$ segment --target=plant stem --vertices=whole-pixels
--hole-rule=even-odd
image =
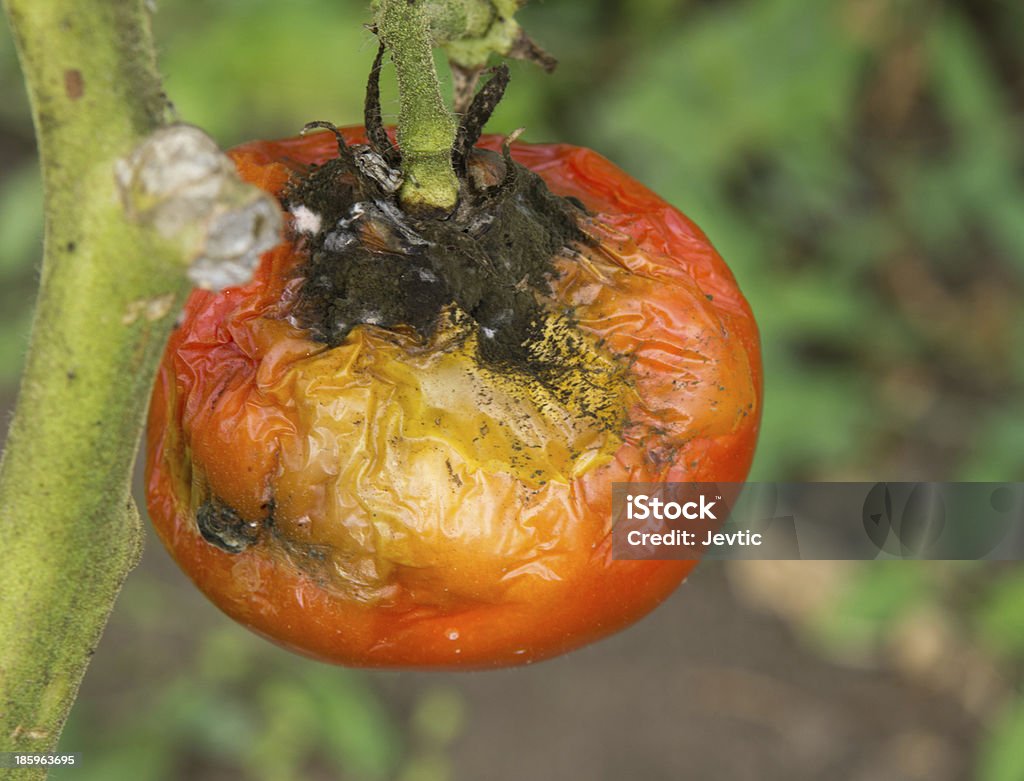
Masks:
[[[154,139],[182,150],[181,140],[203,135],[193,128],[154,130],[164,124],[166,105],[156,67],[148,14],[142,0],[2,0],[26,77],[43,169],[46,223],[42,274],[26,366],[0,472],[0,751],[52,752],[124,578],[138,560],[141,549],[140,519],[130,494],[132,468],[156,366],[187,290],[186,265],[202,256],[212,217],[224,214],[220,195],[200,204],[201,217],[183,221],[175,235],[144,223],[145,213],[156,213],[168,224],[159,190],[144,192],[141,210],[123,183],[136,187],[124,160]],[[178,185],[193,167],[179,159],[145,169]],[[44,768],[0,770],[0,779],[45,777]],[[236,201],[244,198],[231,168],[231,179],[220,187]],[[128,218],[122,200],[128,201],[137,220]],[[150,175],[145,182],[161,184],[161,177]],[[216,171],[217,159],[202,171]]]
[[[400,102],[398,140],[402,153],[402,169],[405,180],[399,196],[404,207],[420,211],[450,212],[457,203],[459,186],[452,164],[451,155],[457,128],[456,120],[443,101],[432,51],[432,36],[422,2],[415,0],[378,0],[375,6],[378,30],[393,59],[397,74]]]
[[[5,553],[0,573],[0,660],[0,748],[11,751],[52,751],[122,581],[140,556],[141,536],[138,514],[130,497],[130,474],[153,368],[186,288],[179,264],[155,254],[140,230],[124,221],[115,189],[112,163],[161,122],[165,104],[153,60],[148,17],[140,2],[121,0],[3,0],[26,76],[44,172],[46,224],[42,277],[27,364],[0,471],[0,547]],[[164,317],[123,324],[130,302],[171,296]]]

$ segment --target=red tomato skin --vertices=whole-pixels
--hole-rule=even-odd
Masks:
[[[578,198],[601,225],[601,241],[618,243],[614,250],[630,270],[654,280],[678,280],[697,287],[712,304],[720,332],[713,337],[729,344],[731,371],[749,384],[722,403],[736,407],[736,423],[731,429],[695,434],[671,448],[671,460],[651,458],[659,443],[651,436],[624,441],[612,461],[576,479],[570,489],[572,510],[592,542],[550,580],[508,593],[508,600],[460,607],[453,611],[418,605],[410,591],[383,606],[342,598],[279,556],[268,555],[259,544],[238,553],[228,553],[201,538],[190,508],[189,458],[202,454],[205,473],[222,485],[239,485],[238,495],[223,497],[239,510],[256,511],[259,497],[248,493],[238,474],[268,474],[275,468],[269,442],[295,425],[286,412],[261,418],[257,426],[245,415],[256,374],[275,370],[274,352],[301,355],[305,347],[294,340],[266,346],[277,334],[246,327],[282,295],[291,248],[284,244],[265,255],[252,283],[218,293],[194,291],[186,306],[182,325],[172,337],[160,369],[151,405],[147,442],[148,509],[160,538],[187,574],[225,613],[266,638],[312,658],[353,666],[434,669],[480,669],[535,662],[571,650],[627,627],[662,602],[697,564],[693,561],[613,561],[610,531],[612,481],[742,482],[746,478],[755,448],[761,414],[762,370],[756,322],[728,267],[696,224],[595,152],[574,146],[514,143],[512,157],[541,176],[555,194]],[[277,195],[296,169],[334,157],[337,148],[329,133],[242,146],[230,152],[243,178]],[[210,387],[217,385],[217,416],[198,402]],[[366,142],[361,127],[343,130],[349,143]],[[485,135],[478,146],[498,151],[503,138]]]

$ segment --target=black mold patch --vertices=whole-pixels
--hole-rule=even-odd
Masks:
[[[196,514],[196,522],[201,535],[208,542],[229,553],[240,553],[258,541],[263,523],[246,521],[233,508],[217,499],[210,499],[200,506]]]
[[[284,198],[286,209],[306,208],[320,219],[320,231],[308,239],[309,259],[300,273],[305,279],[291,314],[294,322],[331,347],[340,344],[355,325],[408,326],[425,340],[431,336],[444,313],[454,308],[477,324],[481,364],[534,372],[540,368],[531,346],[541,340],[546,313],[540,299],[550,294],[549,281],[557,255],[586,238],[576,222],[579,211],[569,202],[552,194],[538,175],[504,157],[477,149],[470,157],[459,208],[446,219],[418,219],[403,213],[383,185],[384,178],[350,170],[345,160],[333,160],[292,184]]]

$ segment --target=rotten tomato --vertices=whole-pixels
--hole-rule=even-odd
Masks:
[[[616,631],[650,611],[684,579],[694,562],[613,560],[611,544],[611,486],[616,481],[743,481],[751,462],[760,418],[761,370],[756,323],[730,272],[702,232],[685,216],[593,151],[566,145],[510,144],[488,136],[460,151],[460,207],[446,217],[408,215],[398,206],[395,152],[378,130],[355,128],[279,141],[249,143],[230,152],[242,176],[276,195],[290,218],[283,243],[263,257],[253,282],[217,293],[194,291],[163,359],[149,417],[147,500],[157,531],[182,568],[223,611],[260,634],[311,657],[357,666],[488,667],[542,660]]]

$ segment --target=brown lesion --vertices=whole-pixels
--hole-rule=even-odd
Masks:
[[[384,177],[339,156],[291,181],[283,197],[285,208],[314,215],[320,230],[304,238],[308,260],[298,271],[304,282],[291,315],[294,321],[319,341],[335,346],[343,342],[352,328],[364,324],[386,327],[409,326],[426,342],[436,330],[445,311],[455,306],[473,320],[483,338],[482,362],[525,365],[532,362],[528,343],[538,341],[546,310],[538,299],[549,296],[554,260],[587,239],[578,226],[579,209],[573,204],[552,194],[537,175],[495,153],[474,149],[467,162],[466,193],[455,213],[447,220],[419,219],[402,213],[393,194],[380,185]],[[364,151],[355,146],[354,160]]]
[[[398,195],[402,182],[401,151],[392,144],[381,120],[379,76],[385,47],[380,45],[368,80],[365,109],[368,145],[350,145],[330,123],[314,122],[307,126],[333,130],[338,143],[338,157],[294,174],[281,197],[284,208],[305,218],[295,237],[309,258],[297,272],[304,281],[289,318],[317,340],[336,347],[359,325],[413,330],[425,344],[451,316],[468,318],[477,328],[480,364],[536,373],[542,369],[536,346],[543,340],[549,315],[550,283],[556,257],[590,241],[578,223],[583,213],[574,202],[552,194],[539,176],[513,161],[507,145],[502,155],[474,148],[484,127],[503,95],[509,80],[508,68],[501,65],[473,98],[460,123],[451,157],[460,185],[457,209],[444,217],[405,213]]]
[[[268,506],[268,517],[262,521],[254,521],[243,518],[239,512],[229,505],[214,497],[210,497],[197,508],[195,516],[197,528],[204,539],[227,553],[235,554],[240,553],[259,542],[265,528],[272,523],[273,508]]]

